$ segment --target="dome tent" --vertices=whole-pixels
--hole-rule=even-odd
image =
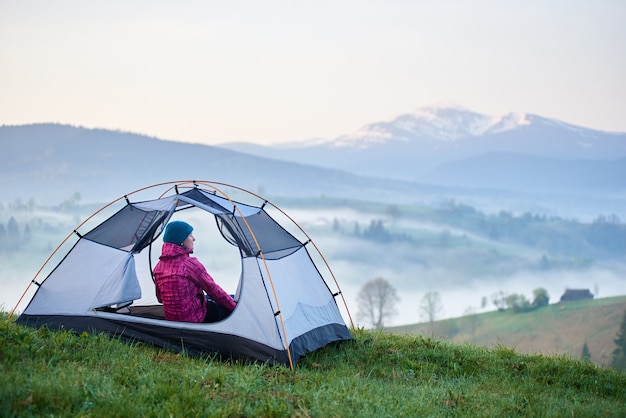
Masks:
[[[41,282],[37,282],[37,274],[31,283],[37,286],[36,292],[18,319],[18,323],[30,326],[47,326],[52,329],[71,329],[77,332],[102,331],[125,339],[145,341],[162,347],[195,355],[216,354],[221,357],[284,364],[293,368],[301,356],[335,341],[351,339],[351,335],[343,320],[335,298],[342,295],[329,267],[310,237],[287,215],[276,206],[252,192],[222,183],[202,181],[182,181],[153,185],[128,194],[110,203],[92,215],[69,235],[77,240],[60,262]],[[147,295],[153,296],[155,291],[152,279],[152,245],[163,231],[166,224],[180,212],[192,208],[197,208],[214,216],[218,229],[224,239],[238,248],[241,260],[241,273],[235,295],[237,307],[226,319],[215,323],[189,323],[165,321],[160,303],[144,304]],[[84,234],[78,230],[103,210],[115,203],[125,201],[125,206]],[[273,219],[264,208],[268,205],[279,211],[308,239],[304,243]],[[221,190],[223,185],[263,201],[260,206],[236,202]],[[314,248],[333,278],[337,291],[331,291],[308,250],[310,246]],[[132,202],[128,196],[160,186],[168,188],[158,199]]]

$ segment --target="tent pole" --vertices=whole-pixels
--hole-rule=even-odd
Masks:
[[[345,298],[337,280],[329,264],[315,243],[305,230],[290,216],[288,214],[275,204],[261,196],[244,188],[220,182],[202,182],[219,191],[230,201],[230,199],[220,190],[213,184],[217,184],[233,188],[247,193],[259,199],[264,201],[264,205],[269,204],[284,215],[288,219],[304,234],[314,247],[316,251],[321,258],[327,269],[332,277],[336,287],[341,295],[342,300],[350,321],[351,329],[356,329]]]
[[[258,250],[259,255],[263,262],[273,293],[279,315],[281,326],[285,340],[285,346],[289,362],[290,369],[294,370],[293,362],[289,346],[290,345],[285,326],[282,313],[272,278],[270,270],[255,234],[242,212],[231,198],[224,192],[211,184],[210,186],[221,193],[233,206],[238,213],[245,224],[253,239]]]

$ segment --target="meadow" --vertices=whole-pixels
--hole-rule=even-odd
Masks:
[[[514,313],[511,309],[470,315],[428,323],[420,323],[386,328],[387,332],[396,334],[425,335],[453,342],[462,343],[466,342],[491,348],[497,345],[511,347],[520,352],[529,354],[562,355],[580,359],[584,344],[587,344],[591,361],[597,364],[607,366],[611,364],[613,351],[616,347],[615,340],[626,311],[626,296],[613,297],[557,303],[528,312]]]
[[[0,417],[55,416],[236,417],[346,417],[448,416],[479,417],[521,416],[554,417],[623,417],[626,412],[626,374],[585,361],[559,356],[526,355],[501,345],[490,349],[466,343],[452,343],[421,336],[396,335],[353,329],[353,340],[331,345],[303,357],[293,371],[285,367],[242,363],[208,357],[194,358],[138,343],[129,344],[104,336],[21,327],[2,313],[0,323]]]

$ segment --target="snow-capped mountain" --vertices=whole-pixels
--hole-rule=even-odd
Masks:
[[[412,143],[428,141],[438,147],[443,146],[447,143],[454,144],[454,149],[460,146],[461,141],[466,142],[475,138],[486,137],[522,129],[526,127],[539,128],[554,131],[561,131],[559,137],[566,133],[580,137],[576,145],[584,149],[593,148],[598,137],[615,136],[615,134],[589,129],[526,113],[509,113],[497,115],[485,115],[457,106],[434,106],[421,109],[411,113],[401,115],[389,121],[382,121],[366,125],[354,132],[331,139],[319,139],[292,143],[277,147],[286,149],[319,147],[365,149],[396,142]],[[528,145],[521,142],[520,146]],[[541,154],[541,148],[536,151]],[[567,153],[565,146],[562,150]]]
[[[427,107],[415,112],[398,116],[393,121],[375,123],[367,125],[351,134],[342,136],[328,141],[329,145],[336,147],[347,147],[366,148],[374,144],[383,144],[389,141],[404,141],[408,142],[417,137],[430,138],[448,142],[453,142],[460,139],[507,131],[531,123],[523,113],[510,113],[503,115],[484,115],[458,107]]]
[[[412,113],[401,115],[389,121],[382,121],[366,125],[352,133],[326,140],[311,140],[269,147],[246,144],[225,144],[224,147],[256,155],[350,171],[357,174],[411,181],[437,183],[445,178],[445,185],[473,186],[490,187],[489,178],[477,182],[472,173],[493,173],[498,170],[485,170],[485,164],[502,167],[497,159],[506,156],[507,162],[522,157],[524,162],[513,164],[518,169],[533,171],[532,162],[538,158],[552,162],[541,167],[553,167],[556,171],[560,170],[560,161],[590,160],[595,161],[613,161],[626,157],[626,133],[613,133],[594,130],[527,113],[509,113],[501,115],[483,115],[455,105],[424,108]],[[481,165],[472,171],[472,160]],[[576,165],[568,164],[568,171],[575,169]],[[496,186],[501,187],[503,182],[500,178]],[[463,161],[457,170],[455,163]],[[490,158],[475,158],[486,155]]]

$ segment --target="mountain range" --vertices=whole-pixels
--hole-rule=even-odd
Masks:
[[[142,187],[161,182],[184,180],[206,180],[223,182],[256,191],[262,190],[273,195],[304,196],[342,187],[360,187],[365,180],[345,172],[258,157],[217,147],[162,140],[132,133],[54,124],[35,124],[19,126],[0,126],[0,185],[5,196],[22,199],[34,198],[39,202],[59,202],[78,191],[85,202],[105,202]],[[306,188],[301,185],[306,178]]]
[[[429,201],[452,198],[502,202],[522,193],[527,201],[536,200],[533,194],[578,196],[582,199],[610,199],[613,206],[623,205],[626,188],[626,134],[592,130],[533,115],[512,113],[502,116],[487,116],[458,107],[434,107],[365,126],[354,133],[327,140],[316,139],[271,146],[243,143],[232,143],[215,146],[169,141],[127,132],[53,124],[36,124],[0,127],[0,185],[5,196],[47,202],[57,202],[78,191],[85,201],[109,201],[133,190],[160,182],[191,179],[221,181],[272,196],[306,197],[333,196],[371,200],[393,199],[398,202]]]
[[[262,146],[246,143],[232,143],[220,145],[226,148],[255,155],[350,171],[356,174],[446,186],[491,188],[518,191],[604,192],[612,194],[626,191],[626,133],[611,133],[581,127],[531,114],[512,113],[498,116],[484,115],[456,106],[426,108],[410,114],[401,115],[391,121],[372,123],[351,134],[327,140],[318,139],[273,146]]]

